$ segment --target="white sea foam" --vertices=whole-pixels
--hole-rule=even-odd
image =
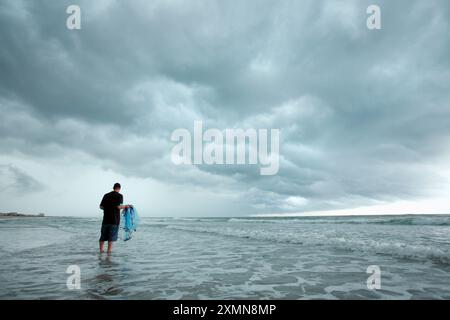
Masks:
[[[237,218],[237,217],[228,219],[228,222],[233,223],[279,223],[283,224],[288,223],[317,224],[371,224],[394,225],[427,225],[446,226],[450,226],[450,216],[446,215],[415,216],[413,215],[407,215],[405,216],[355,216],[323,217],[306,217],[284,218],[280,217],[266,218],[261,217],[247,218]]]
[[[397,238],[393,237],[389,238],[385,238],[381,235],[374,234],[371,236],[363,233],[359,234],[354,232],[340,233],[335,231],[329,232],[323,229],[307,229],[299,227],[296,231],[294,228],[262,228],[254,225],[249,228],[240,227],[220,226],[172,225],[168,225],[167,228],[194,232],[215,234],[223,236],[245,238],[262,241],[269,241],[279,243],[289,243],[307,246],[324,246],[332,248],[365,253],[391,255],[400,258],[405,258],[421,260],[435,260],[442,263],[450,264],[450,253],[447,247],[438,246],[431,242],[429,244],[423,243],[413,243],[414,234],[411,234],[411,242],[406,242],[405,236]]]

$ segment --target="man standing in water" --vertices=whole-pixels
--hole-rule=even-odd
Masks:
[[[119,193],[121,189],[121,185],[119,183],[115,183],[112,191],[104,195],[102,200],[100,204],[100,207],[104,212],[101,230],[101,235],[99,241],[100,252],[103,253],[104,251],[104,242],[108,240],[108,247],[107,252],[110,253],[112,252],[113,242],[117,241],[120,221],[120,210],[126,209],[132,205],[123,205],[123,196]]]

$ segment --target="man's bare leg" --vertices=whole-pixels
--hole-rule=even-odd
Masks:
[[[104,242],[103,241],[99,241],[99,245],[100,253],[103,253],[104,251]]]
[[[111,253],[112,253],[113,242],[112,241],[108,241],[108,251],[106,252]]]

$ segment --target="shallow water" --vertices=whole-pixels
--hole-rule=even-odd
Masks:
[[[209,219],[143,218],[139,229],[130,242],[117,242],[112,256],[96,252],[101,220],[89,218],[48,218],[0,220],[0,299],[450,299],[450,216],[416,216],[378,217],[259,218],[213,218]],[[81,290],[68,290],[66,283],[67,277],[66,270],[69,265],[78,265],[81,271]],[[366,271],[371,264],[381,268],[381,290],[368,290],[366,282],[369,275]]]

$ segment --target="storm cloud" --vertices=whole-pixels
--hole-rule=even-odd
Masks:
[[[74,215],[96,213],[98,198],[118,180],[122,181],[126,201],[135,202],[146,215],[239,215],[349,209],[366,206],[449,196],[450,120],[450,2],[443,1],[289,1],[269,0],[253,1],[175,0],[135,1],[101,0],[97,1],[1,0],[0,5],[0,169],[12,181],[0,197],[4,210],[32,210]],[[176,166],[169,160],[173,144],[169,137],[176,128],[192,129],[196,119],[211,128],[280,128],[280,170],[276,176],[261,176],[256,166]],[[380,5],[382,15],[382,30],[368,30],[366,8],[372,4]],[[79,5],[82,13],[82,30],[68,30],[66,8],[73,4]]]

